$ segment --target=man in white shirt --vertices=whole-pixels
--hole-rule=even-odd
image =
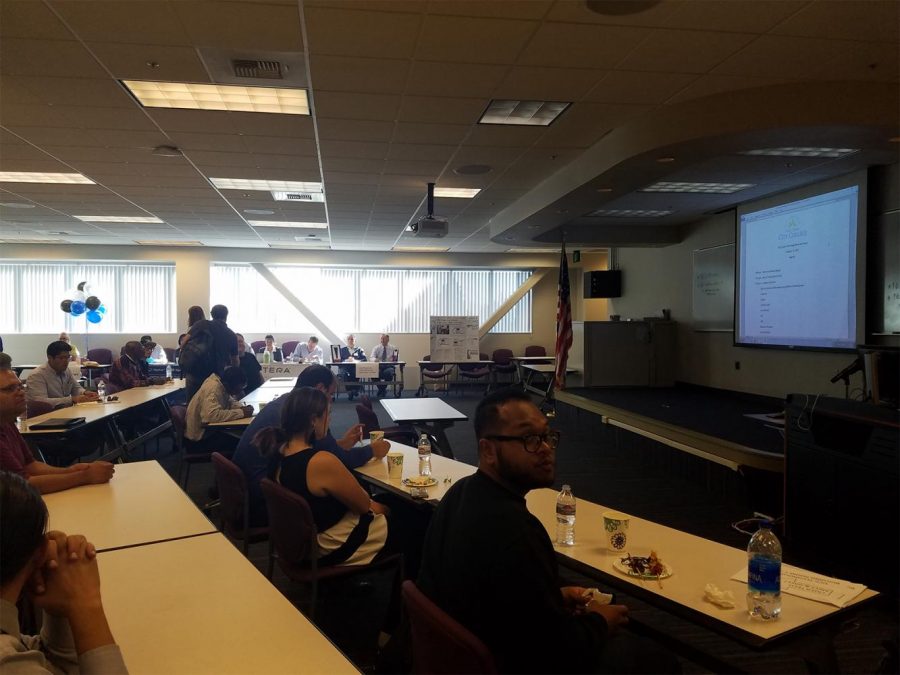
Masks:
[[[380,344],[375,347],[372,352],[372,360],[379,362],[379,380],[386,381],[393,381],[395,377],[395,367],[392,365],[383,365],[397,360],[397,351],[395,347],[389,343],[390,336],[386,334],[382,334],[380,338]],[[377,389],[379,398],[385,396],[386,392],[386,385],[378,385]]]
[[[91,391],[85,391],[77,382],[68,368],[70,355],[72,348],[68,343],[61,341],[56,341],[49,344],[46,351],[48,362],[36,368],[27,379],[26,397],[29,403],[36,402],[41,402],[49,404],[54,408],[68,407],[76,403],[95,401],[98,397],[96,393]]]
[[[322,364],[324,360],[323,350],[318,345],[318,338],[311,335],[306,343],[301,342],[297,346],[291,357],[293,361],[304,363],[311,363]]]
[[[243,406],[233,398],[241,395],[247,379],[239,367],[229,366],[224,371],[221,377],[214,373],[208,376],[194,396],[190,400],[186,413],[185,443],[189,452],[218,451],[224,454],[233,451],[237,444],[238,438],[225,433],[224,429],[209,429],[207,425],[211,423],[232,421],[252,416],[253,407],[249,405]]]

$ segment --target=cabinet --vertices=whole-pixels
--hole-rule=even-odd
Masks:
[[[603,321],[599,322],[584,322],[583,349],[584,373],[584,387],[618,386],[669,387],[674,385],[676,323],[669,321]]]

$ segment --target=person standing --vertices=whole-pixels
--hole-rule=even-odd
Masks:
[[[372,360],[379,362],[379,380],[384,381],[393,381],[395,377],[395,366],[386,364],[396,362],[397,358],[397,351],[395,347],[389,343],[390,336],[386,334],[382,334],[380,338],[380,343],[372,350]],[[386,385],[380,383],[377,388],[379,398],[385,396],[386,392]]]
[[[210,312],[211,320],[200,320],[192,324],[181,353],[186,382],[185,389],[188,403],[206,379],[213,373],[221,375],[226,367],[238,365],[237,335],[227,327],[228,308],[223,305],[215,305]],[[189,351],[192,358],[187,360]]]
[[[188,310],[188,321],[187,326],[189,330],[193,325],[199,321],[205,320],[205,313],[202,307],[198,306],[191,306]]]
[[[62,341],[54,341],[46,348],[47,363],[41,365],[32,372],[27,379],[27,402],[41,402],[49,404],[54,408],[68,407],[77,403],[98,400],[96,392],[85,391],[75,379],[68,367],[72,348],[69,343]]]
[[[248,350],[244,336],[240,333],[236,333],[238,345],[238,352],[239,366],[246,378],[245,394],[248,394],[261,386],[264,380],[261,374],[261,366],[254,355]]]

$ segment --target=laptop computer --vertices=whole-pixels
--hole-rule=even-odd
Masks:
[[[29,425],[29,429],[36,430],[42,430],[65,429],[84,423],[85,419],[84,417],[63,418],[59,417],[54,417],[39,423]]]

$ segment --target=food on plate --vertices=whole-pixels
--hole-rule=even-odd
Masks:
[[[420,475],[416,476],[412,476],[405,479],[403,481],[409,485],[420,487],[432,485],[436,482],[431,476],[425,476]]]
[[[651,550],[650,555],[646,557],[632,556],[630,554],[625,557],[621,558],[621,563],[632,573],[638,576],[647,577],[654,577],[658,578],[664,574],[666,570],[665,566],[655,551]]]

